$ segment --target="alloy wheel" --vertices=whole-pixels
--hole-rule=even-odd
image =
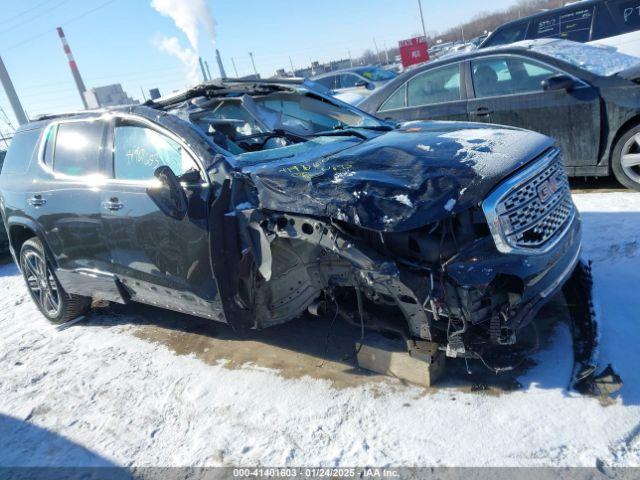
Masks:
[[[23,268],[28,287],[34,299],[48,316],[53,317],[57,316],[60,312],[61,307],[60,296],[56,281],[46,263],[45,259],[37,252],[31,250],[24,253],[23,258]]]
[[[640,133],[637,133],[626,141],[622,149],[621,156],[621,166],[623,171],[628,178],[633,181],[640,184]]]

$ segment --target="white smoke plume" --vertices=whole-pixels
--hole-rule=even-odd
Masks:
[[[172,19],[177,27],[184,33],[188,40],[191,48],[183,48],[176,37],[163,37],[155,42],[160,49],[178,58],[186,66],[189,83],[199,82],[198,65],[199,50],[198,46],[200,25],[204,28],[215,44],[216,32],[216,22],[205,0],[151,0],[151,7],[163,15]]]
[[[186,76],[189,85],[193,85],[199,83],[201,79],[199,71],[199,56],[197,52],[190,48],[182,47],[177,37],[163,37],[161,36],[154,39],[154,44],[162,51],[179,59],[181,63],[185,66]]]

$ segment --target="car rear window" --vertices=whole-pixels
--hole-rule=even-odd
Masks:
[[[492,47],[517,42],[525,39],[528,27],[528,22],[524,22],[498,29],[497,29],[493,35],[489,37],[482,47]]]
[[[35,151],[42,129],[39,128],[16,133],[11,143],[7,153],[0,173],[4,175],[21,174],[26,173],[27,169]]]
[[[77,122],[62,123],[58,125],[53,163],[53,170],[64,175],[81,176],[99,173],[99,159],[105,131],[105,124],[101,121]]]

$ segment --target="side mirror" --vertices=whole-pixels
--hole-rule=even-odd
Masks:
[[[371,90],[375,89],[375,84],[372,83],[365,80],[360,80],[355,83],[356,88],[357,87],[363,87],[369,90]]]
[[[154,175],[160,182],[159,186],[148,187],[146,191],[149,196],[164,214],[174,219],[181,220],[185,217],[188,207],[187,197],[177,177],[170,167],[166,166],[159,166],[155,171]]]
[[[546,79],[541,82],[542,88],[545,91],[563,90],[570,91],[575,87],[575,80],[567,75],[561,74],[557,74],[559,75],[552,76]]]

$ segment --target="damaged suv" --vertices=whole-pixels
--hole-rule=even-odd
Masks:
[[[9,235],[12,254],[41,313],[52,322],[64,322],[83,314],[94,299],[123,303],[136,301],[228,323],[235,329],[269,327],[324,308],[336,309],[344,319],[366,328],[396,332],[414,346],[426,341],[436,343],[448,356],[480,359],[491,345],[512,345],[546,300],[562,287],[579,263],[581,237],[579,217],[571,197],[560,152],[549,137],[516,128],[452,122],[387,123],[295,81],[209,82],[145,105],[41,117],[17,131],[0,176],[0,210]]]

